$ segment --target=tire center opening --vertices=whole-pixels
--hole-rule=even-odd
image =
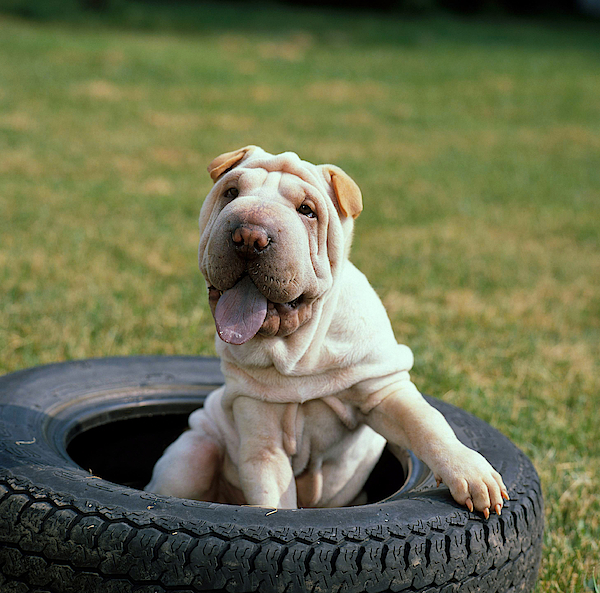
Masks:
[[[172,443],[187,427],[188,413],[161,413],[139,417],[123,418],[95,425],[93,421],[85,424],[90,427],[74,431],[75,435],[67,445],[67,452],[70,458],[83,469],[101,478],[114,483],[141,490],[150,480],[154,465],[168,445]],[[367,481],[364,489],[367,495],[367,503],[378,502],[392,495],[400,489],[406,481],[407,473],[398,459],[386,448]]]

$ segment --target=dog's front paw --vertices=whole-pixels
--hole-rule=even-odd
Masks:
[[[438,484],[442,482],[448,486],[453,497],[458,503],[466,506],[472,513],[474,509],[483,513],[486,519],[490,517],[490,508],[500,515],[505,500],[509,500],[508,492],[500,474],[495,470],[482,455],[462,445],[455,451],[449,452],[447,459],[434,473]]]

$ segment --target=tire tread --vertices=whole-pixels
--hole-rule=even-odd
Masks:
[[[433,491],[411,492],[405,500],[375,505],[377,520],[349,525],[302,523],[236,521],[235,511],[225,522],[218,505],[163,498],[102,481],[67,463],[59,468],[49,451],[45,457],[39,443],[27,449],[13,444],[23,438],[22,412],[17,409],[19,422],[0,419],[0,437],[13,446],[4,452],[15,460],[0,470],[0,592],[5,593],[167,593],[171,592],[246,593],[390,593],[394,592],[447,593],[477,591],[511,593],[532,591],[540,560],[543,529],[543,503],[539,479],[530,461],[520,451],[511,457],[510,499],[500,516],[492,515],[488,521],[451,503],[446,495]],[[124,380],[145,385],[154,381],[166,382],[198,381],[204,371],[215,381],[215,362],[204,361],[195,371],[196,358],[161,361],[163,373],[156,372],[157,359],[138,358],[70,363],[17,373],[0,379],[0,403],[4,392],[20,403],[30,392],[40,392],[50,379],[59,386],[53,391],[44,387],[52,406],[57,399],[70,397],[80,375],[87,394],[103,381],[108,369],[113,369],[112,386]],[[510,441],[480,421],[442,402],[434,404],[465,434],[474,448],[492,438],[497,450],[516,450]],[[432,509],[412,518],[387,521],[386,505],[405,505],[409,508]]]

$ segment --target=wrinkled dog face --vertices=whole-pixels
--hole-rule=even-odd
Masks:
[[[330,288],[332,283],[332,259],[339,259],[339,255],[328,253],[328,236],[336,225],[341,229],[339,212],[342,202],[346,207],[348,200],[336,188],[335,177],[354,184],[342,171],[326,166],[317,167],[302,161],[293,153],[272,156],[254,146],[220,156],[208,167],[215,184],[205,201],[200,218],[201,235],[199,251],[199,264],[209,289],[209,299],[219,335],[226,343],[243,344],[258,334],[265,336],[288,336],[312,318],[312,304]]]

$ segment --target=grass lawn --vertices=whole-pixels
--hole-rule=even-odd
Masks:
[[[234,8],[217,4],[176,10],[130,7],[126,12],[89,21],[77,16],[61,22],[29,22],[0,15],[0,373],[67,359],[139,354],[213,354],[213,323],[196,261],[198,210],[211,182],[204,167],[216,154],[253,143],[275,152],[291,149],[312,162],[332,162],[344,168],[363,189],[365,211],[357,221],[353,260],[368,276],[386,304],[399,341],[409,344],[415,353],[414,381],[421,389],[475,413],[505,433],[532,458],[544,484],[547,524],[538,592],[591,591],[600,574],[600,27],[583,23],[463,20],[437,16],[405,18],[303,11],[279,7]]]

